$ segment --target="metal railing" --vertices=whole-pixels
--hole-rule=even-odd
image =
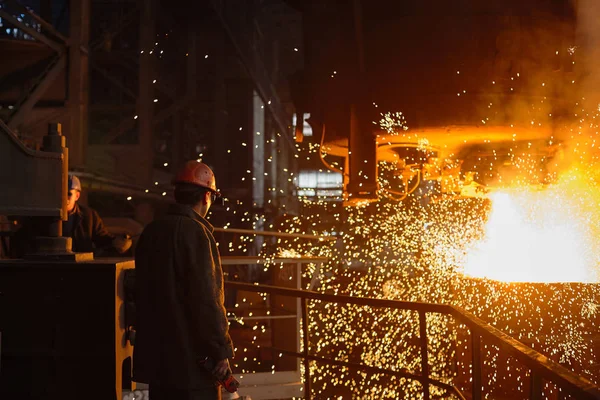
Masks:
[[[226,287],[246,291],[294,297],[301,300],[303,343],[303,352],[295,352],[278,349],[281,353],[302,358],[304,362],[304,387],[305,399],[311,399],[311,382],[309,362],[314,361],[330,365],[359,369],[366,372],[387,374],[421,382],[424,399],[430,400],[430,384],[453,393],[460,398],[465,399],[464,394],[455,386],[431,378],[429,372],[428,343],[426,313],[436,313],[451,316],[469,328],[472,348],[472,380],[471,399],[478,400],[484,398],[482,391],[482,367],[481,344],[482,339],[486,339],[506,353],[530,369],[530,399],[542,400],[542,380],[553,382],[567,395],[579,400],[600,399],[600,390],[596,385],[561,366],[534,350],[507,335],[464,310],[448,305],[367,298],[325,294],[309,291],[227,281]],[[308,311],[307,304],[308,300],[316,300],[324,302],[351,304],[390,309],[416,311],[419,317],[419,338],[421,362],[421,374],[405,370],[391,370],[315,356],[309,353]]]
[[[221,228],[215,227],[214,230],[216,232],[238,234],[249,236],[272,236],[280,238],[293,238],[302,239],[317,240],[321,242],[326,241],[335,241],[337,237],[331,236],[324,236],[305,234],[288,233],[284,232],[267,231],[251,230],[247,229],[231,228]]]

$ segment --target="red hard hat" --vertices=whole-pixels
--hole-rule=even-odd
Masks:
[[[178,173],[173,180],[173,184],[184,183],[188,183],[207,188],[217,193],[215,177],[213,171],[206,164],[193,160],[187,162],[184,166]]]

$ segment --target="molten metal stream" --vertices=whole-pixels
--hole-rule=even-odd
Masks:
[[[553,186],[537,190],[523,188],[496,192],[491,195],[492,206],[485,228],[485,237],[481,242],[477,243],[467,257],[464,272],[470,276],[508,282],[597,282],[597,268],[600,257],[600,250],[596,239],[599,222],[596,197],[589,185],[583,185],[575,174]]]

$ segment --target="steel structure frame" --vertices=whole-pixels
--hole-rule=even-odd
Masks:
[[[20,21],[4,9],[0,9],[0,16],[6,22],[21,30],[53,51],[54,56],[43,72],[16,103],[6,123],[11,129],[26,132],[45,123],[60,118],[65,126],[71,152],[71,168],[85,169],[90,119],[90,114],[99,107],[90,98],[91,87],[90,80],[92,72],[118,90],[131,104],[131,112],[123,111],[130,107],[116,108],[115,112],[124,113],[119,121],[99,139],[99,144],[105,145],[114,144],[125,134],[137,128],[141,171],[150,171],[143,181],[150,181],[154,158],[154,132],[159,124],[164,123],[172,117],[174,127],[182,125],[178,114],[190,106],[197,97],[195,85],[198,81],[196,56],[197,48],[196,33],[190,23],[188,27],[187,47],[189,54],[187,65],[187,91],[179,93],[168,74],[160,74],[155,57],[138,49],[151,48],[155,41],[159,22],[170,16],[160,12],[160,2],[156,0],[143,1],[121,0],[67,0],[70,18],[68,35],[62,34],[50,21],[46,20],[15,0],[5,2],[34,20],[43,28],[39,31]],[[234,29],[231,13],[224,14],[223,9],[230,9],[234,2],[220,1],[207,1],[206,6],[213,8],[249,76],[265,100],[276,124],[289,146],[294,146],[287,134],[289,130],[288,115],[280,100],[265,66],[260,57],[252,56],[254,42],[246,40],[239,30]],[[32,115],[32,111],[61,73],[66,73],[67,96],[62,107],[41,117]],[[103,45],[115,39],[138,23],[139,46],[125,51],[103,54]],[[93,13],[105,7],[123,6],[125,11],[115,16],[99,34],[91,31]],[[175,165],[180,161],[181,156],[178,151],[185,146],[185,138],[178,137],[171,154]],[[114,73],[116,69],[138,81],[137,90],[126,84]],[[153,102],[156,92],[165,95],[165,108],[157,108]],[[252,15],[253,2],[244,2],[242,15]],[[252,26],[251,19],[246,26]]]

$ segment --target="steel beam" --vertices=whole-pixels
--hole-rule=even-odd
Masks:
[[[120,89],[134,100],[138,99],[137,98],[137,94],[135,93],[125,86],[116,78],[103,68],[93,61],[90,61],[90,66],[99,73],[106,79],[114,85]]]
[[[157,0],[147,0],[141,2],[140,25],[140,38],[138,104],[138,113],[139,119],[138,132],[139,144],[142,150],[143,158],[140,162],[140,169],[145,175],[140,176],[140,181],[144,183],[149,183],[152,177],[154,154],[154,126],[153,122],[154,106],[154,87],[153,80],[155,79],[156,63],[156,58],[154,54],[149,54],[154,45],[156,37],[156,22]]]
[[[135,128],[136,119],[139,119],[139,113],[137,118],[133,115],[129,116],[122,120],[108,133],[103,141],[105,144],[109,144],[114,140],[131,129]],[[175,114],[179,110],[187,105],[191,99],[188,98],[184,98],[164,109],[152,117],[151,124],[151,128],[153,131],[154,126],[164,121]],[[138,109],[140,109],[138,104]]]
[[[61,55],[65,50],[65,46],[54,41],[50,39],[46,36],[32,28],[19,21],[14,17],[8,13],[4,9],[0,9],[0,16],[6,21],[15,27],[21,30],[40,42],[43,43],[54,50]]]
[[[169,97],[169,99],[174,100],[177,98],[176,92],[174,88],[176,86],[170,86],[164,83],[164,77],[163,75],[163,79],[158,79],[155,85],[158,90]]]
[[[135,59],[131,56],[131,52],[116,52],[115,51],[108,53],[104,53],[113,59],[111,61],[117,62],[121,66],[125,68],[134,73],[139,73],[139,61],[137,58]],[[176,94],[174,88],[165,83],[164,79],[159,79],[153,84],[155,88],[173,100],[176,99]],[[97,53],[98,55],[103,53]]]
[[[27,116],[29,116],[35,105],[44,94],[50,86],[64,69],[66,65],[66,52],[54,59],[54,64],[50,63],[49,67],[50,67],[40,79],[39,82],[34,85],[31,91],[27,93],[22,102],[16,105],[15,111],[11,116],[8,122],[9,129],[16,129],[23,124]]]
[[[68,135],[70,154],[70,166],[77,168],[85,166],[85,157],[87,148],[88,136],[89,85],[89,57],[86,50],[89,44],[90,30],[90,16],[91,0],[70,0],[69,6],[70,20],[69,74],[68,79],[68,99],[67,106],[69,110],[70,120]]]
[[[198,88],[198,67],[197,36],[198,34],[196,22],[188,21],[186,26],[187,30],[187,51],[188,55],[186,58],[186,96],[188,100],[196,99]],[[184,135],[184,130],[183,117],[181,112],[177,110],[173,119],[174,124],[173,128],[174,134],[172,144],[172,154],[171,164],[174,169],[178,169],[191,155],[190,149],[194,147],[195,143],[190,139],[189,135]],[[194,108],[195,104],[189,107]],[[198,156],[195,153],[194,157]]]
[[[114,140],[135,127],[136,122],[133,115],[121,120],[114,128],[110,130],[103,141],[104,144],[110,144]]]
[[[248,38],[251,37],[251,33],[244,30],[250,24],[237,23],[229,20],[229,14],[226,10],[239,10],[240,7],[252,7],[253,2],[242,2],[227,0],[209,0],[218,16],[221,24],[227,33],[242,63],[248,74],[254,83],[257,91],[265,103],[265,108],[268,108],[271,112],[278,128],[290,148],[295,150],[295,145],[289,133],[292,119],[287,113],[281,101],[277,92],[272,83],[266,68],[261,59],[257,56],[253,46]]]
[[[139,15],[139,10],[137,6],[128,12],[124,17],[119,19],[116,23],[104,31],[110,34],[111,40],[115,38],[123,29],[133,22],[137,20],[137,16]],[[101,37],[91,43],[90,48],[95,51],[101,48],[103,44],[105,37]]]
[[[218,149],[227,149],[226,144],[229,139],[227,129],[227,116],[225,111],[227,108],[227,93],[225,79],[225,75],[226,71],[222,68],[215,68],[213,92],[214,105],[213,110],[213,129],[214,133],[211,137],[213,148]],[[213,41],[217,44],[212,52],[211,57],[216,65],[226,65],[227,38],[225,33],[222,30],[214,34]],[[233,174],[234,165],[233,167],[226,157],[214,157],[213,162],[220,176],[224,174]]]
[[[174,103],[153,116],[151,122],[151,128],[153,132],[154,126],[166,120],[188,104],[192,100],[186,97]],[[134,115],[131,115],[122,120],[110,131],[108,133],[103,141],[105,144],[109,144],[123,134],[135,127],[136,119]],[[140,109],[139,104],[136,108]],[[141,115],[138,114],[138,120]]]
[[[25,132],[31,131],[42,124],[47,124],[53,121],[59,121],[63,120],[63,116],[67,111],[66,107],[62,107],[50,108],[44,108],[44,115],[39,117],[34,120],[30,119],[23,123],[22,130]]]
[[[185,97],[167,107],[167,108],[162,110],[154,116],[153,121],[155,125],[164,121],[172,116],[182,108],[186,106],[191,100],[191,98]]]
[[[64,43],[68,43],[68,39],[64,36],[50,23],[30,10],[30,9],[22,5],[16,0],[5,0],[5,2],[10,4],[21,11],[23,13],[28,15],[42,26],[44,30]]]

